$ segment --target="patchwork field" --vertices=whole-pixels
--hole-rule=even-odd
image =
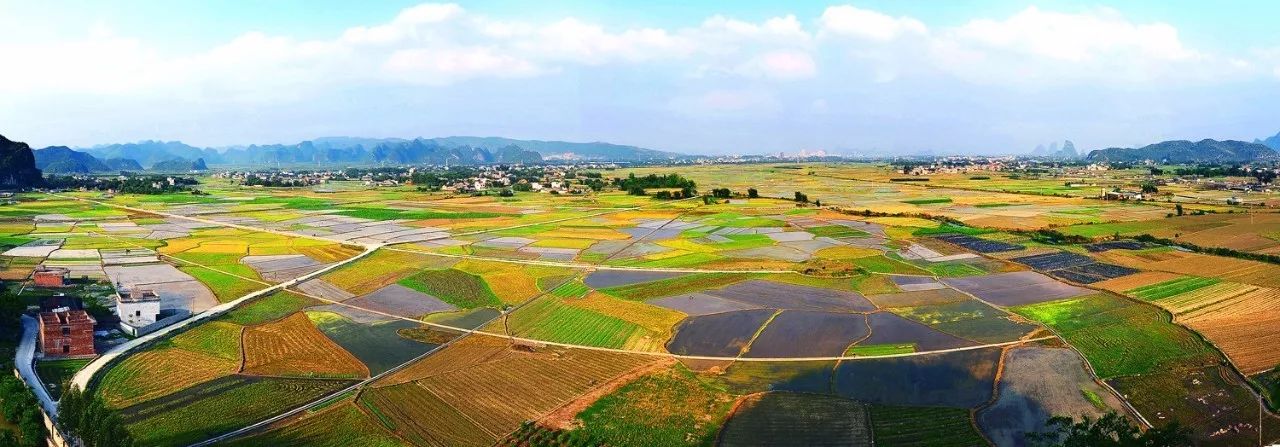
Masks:
[[[1110,236],[1144,234],[1257,253],[1276,252],[1271,217],[1222,214],[1165,218],[1173,204],[1100,202],[1060,181],[937,177],[902,183],[886,164],[736,164],[732,176],[721,166],[638,167],[588,171],[607,180],[603,190],[572,194],[526,192],[475,194],[340,181],[322,188],[242,188],[224,179],[208,179],[206,195],[71,194],[108,205],[24,194],[17,204],[0,207],[0,278],[25,282],[40,265],[69,268],[78,292],[95,288],[109,301],[113,284],[162,290],[167,303],[193,301],[197,312],[338,263],[343,265],[131,350],[100,369],[90,383],[143,445],[189,445],[307,405],[303,411],[225,442],[234,445],[480,446],[675,445],[882,445],[937,446],[1020,445],[1051,416],[1097,416],[1111,410],[1160,425],[1176,421],[1193,429],[1197,445],[1256,445],[1259,420],[1280,427],[1271,415],[1259,415],[1249,387],[1267,393],[1280,359],[1280,267],[1270,263],[1188,252]],[[699,191],[730,188],[731,199],[667,201],[620,192],[607,179],[632,173],[679,173],[698,182]],[[1055,240],[1049,229],[1093,239]],[[797,190],[824,205],[789,200]],[[164,215],[114,209],[123,204]],[[48,363],[50,381],[65,375]]]

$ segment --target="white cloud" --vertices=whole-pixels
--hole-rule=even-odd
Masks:
[[[399,50],[391,54],[381,68],[393,78],[412,83],[431,85],[442,85],[482,75],[501,77],[526,77],[540,74],[542,70],[530,61],[496,52],[489,48],[478,47],[474,48],[409,49]]]
[[[616,27],[572,17],[543,21],[484,16],[452,3],[428,3],[404,9],[386,21],[335,31],[331,38],[306,40],[265,32],[251,32],[196,54],[161,54],[151,43],[119,35],[103,24],[60,41],[0,40],[0,53],[21,70],[0,70],[0,101],[7,103],[57,95],[92,94],[254,103],[301,99],[334,86],[391,84],[442,86],[474,79],[526,79],[555,76],[588,67],[634,72],[673,82],[714,83],[715,91],[684,102],[709,111],[773,105],[772,93],[744,95],[746,89],[810,88],[817,92],[848,84],[890,83],[913,78],[975,84],[1045,88],[1081,83],[1165,85],[1192,82],[1219,82],[1224,79],[1280,77],[1280,52],[1234,56],[1214,54],[1185,43],[1174,26],[1161,22],[1138,23],[1106,8],[1070,14],[1030,7],[1007,17],[975,18],[955,27],[929,26],[919,19],[845,5],[828,6],[816,20],[784,15],[756,22],[717,14],[686,28]],[[652,92],[658,98],[672,97],[672,92]]]
[[[1075,62],[1083,62],[1109,56],[1132,56],[1169,61],[1180,61],[1196,58],[1198,54],[1184,46],[1179,38],[1177,29],[1164,23],[1136,24],[1128,21],[1113,11],[1103,10],[1093,14],[1070,14],[1044,11],[1032,6],[1004,20],[979,19],[971,21],[949,33],[956,40],[990,48],[1011,51],[1031,56]]]
[[[857,8],[849,5],[827,7],[819,20],[824,34],[854,36],[883,42],[892,40],[904,35],[922,35],[929,33],[928,27],[922,22],[916,19],[908,17],[901,17],[895,18],[879,12]]]

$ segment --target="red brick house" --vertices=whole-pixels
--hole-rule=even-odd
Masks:
[[[69,274],[69,270],[65,268],[53,267],[42,267],[36,269],[33,274],[33,280],[36,286],[45,287],[63,287]]]
[[[97,322],[83,310],[69,310],[61,309],[53,311],[40,313],[39,326],[40,345],[43,353],[47,356],[90,356],[95,354],[94,343],[94,326]]]

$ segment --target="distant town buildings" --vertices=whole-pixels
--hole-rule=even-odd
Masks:
[[[66,307],[39,313],[39,339],[42,352],[47,356],[90,356],[95,355],[94,341],[94,328],[96,321],[83,310],[72,310]]]

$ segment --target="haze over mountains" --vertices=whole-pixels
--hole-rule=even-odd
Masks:
[[[494,137],[457,137],[404,139],[390,138],[325,137],[293,144],[252,145],[221,148],[200,148],[176,141],[145,141],[72,149],[60,145],[35,150],[36,165],[50,173],[84,173],[149,170],[175,172],[206,169],[210,165],[232,166],[321,165],[437,164],[470,165],[496,163],[534,163],[551,160],[610,161],[655,161],[679,159],[687,155],[631,146],[599,142],[579,143],[557,141],[523,140]]]
[[[1280,151],[1280,132],[1275,135],[1264,139],[1255,139],[1253,143],[1261,144],[1265,145],[1275,150]]]
[[[23,157],[33,157],[35,171],[53,174],[85,174],[127,171],[187,172],[208,170],[210,166],[246,167],[311,165],[315,166],[403,164],[472,165],[498,163],[534,163],[559,160],[648,162],[687,159],[695,156],[638,147],[600,142],[582,143],[488,137],[394,138],[325,137],[292,144],[251,145],[219,148],[200,148],[176,141],[145,141],[80,148],[54,146],[32,150],[25,144],[4,139],[4,182],[18,182],[31,176]],[[1082,153],[1068,140],[1039,146],[1028,155],[1069,160],[1083,157],[1088,162],[1137,162],[1147,160],[1169,163],[1243,163],[1279,159],[1280,134],[1251,142],[1231,140],[1167,141],[1138,148],[1108,148]]]

